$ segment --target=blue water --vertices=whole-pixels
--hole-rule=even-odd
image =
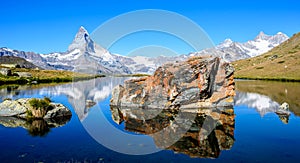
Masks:
[[[131,155],[119,153],[106,147],[93,138],[94,136],[86,129],[86,125],[92,123],[101,125],[107,121],[116,129],[128,134],[138,136],[143,136],[146,141],[141,144],[128,144],[123,137],[117,137],[113,135],[109,135],[110,131],[105,129],[97,130],[97,128],[92,128],[104,138],[115,140],[111,142],[117,146],[118,142],[126,142],[123,148],[149,148],[154,145],[152,137],[138,133],[133,133],[124,129],[124,122],[119,125],[112,120],[109,104],[111,89],[118,84],[122,84],[125,79],[119,78],[100,78],[95,81],[89,82],[79,82],[79,84],[66,84],[54,86],[44,86],[39,88],[21,87],[12,91],[7,91],[5,87],[1,89],[1,100],[7,97],[15,99],[26,97],[50,97],[52,101],[62,103],[71,110],[73,115],[70,121],[61,127],[55,128],[51,128],[49,133],[42,137],[30,135],[27,130],[21,127],[11,128],[0,125],[0,158],[1,162],[155,162],[262,162],[300,162],[300,157],[298,147],[300,147],[300,117],[296,116],[292,111],[287,124],[283,123],[271,108],[275,108],[283,101],[275,101],[270,97],[265,94],[260,94],[256,92],[245,92],[239,91],[237,97],[242,99],[237,99],[234,108],[235,117],[234,134],[234,142],[232,147],[228,150],[222,150],[218,158],[191,158],[188,154],[176,153],[171,150],[161,150],[155,153],[144,155]],[[80,99],[92,99],[98,103],[90,108],[82,108],[79,102]],[[262,107],[268,105],[259,100],[269,97],[272,102],[268,101],[269,107]],[[73,88],[77,88],[82,92],[80,93]],[[294,102],[299,105],[299,100]],[[101,111],[104,115],[100,116]],[[265,83],[259,83],[260,86]],[[283,83],[277,83],[281,86]],[[296,87],[292,85],[291,89]],[[97,90],[93,89],[97,86]]]

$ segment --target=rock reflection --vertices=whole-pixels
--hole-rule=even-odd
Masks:
[[[146,134],[152,137],[155,143],[158,148],[172,150],[177,153],[181,153],[191,156],[189,157],[210,158],[217,158],[220,154],[222,150],[229,150],[234,143],[234,139],[235,117],[233,108],[201,109],[170,110],[162,110],[147,108],[128,108],[111,106],[112,118],[118,125],[124,121],[126,130],[129,131],[141,134]]]
[[[41,119],[27,120],[14,117],[0,117],[0,124],[4,126],[5,127],[11,128],[22,127],[27,130],[30,135],[33,136],[38,136],[42,137],[47,135],[51,130],[51,128],[61,127],[62,126],[69,122],[71,118],[71,116],[68,116],[70,117],[66,117],[57,119]]]

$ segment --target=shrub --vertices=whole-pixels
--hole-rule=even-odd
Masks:
[[[50,105],[51,100],[49,98],[45,97],[44,99],[38,99],[34,98],[29,101],[29,104],[36,110],[40,109],[45,110],[47,111]]]
[[[29,101],[29,103],[32,108],[31,108],[28,110],[32,113],[27,112],[27,119],[31,119],[29,118],[36,119],[40,119],[44,117],[46,115],[47,111],[52,110],[54,106],[50,105],[51,100],[49,98],[45,97],[43,98],[45,99],[38,99],[34,98]]]

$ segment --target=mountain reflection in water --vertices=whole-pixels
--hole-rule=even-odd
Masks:
[[[284,102],[288,103],[290,107],[290,111],[294,113],[295,115],[300,116],[300,84],[296,82],[285,82],[263,81],[239,80],[236,80],[236,87],[238,94],[235,98],[235,105],[239,105],[244,104],[250,107],[255,108],[259,112],[261,116],[269,112],[274,112],[278,109],[279,105]]]
[[[131,162],[143,160],[150,162],[214,162],[299,162],[299,156],[297,150],[300,144],[299,138],[300,110],[300,83],[294,83],[257,81],[244,81],[236,80],[237,95],[234,108],[220,109],[206,109],[170,111],[159,111],[148,108],[110,108],[109,104],[112,88],[129,78],[101,78],[93,80],[55,85],[28,85],[0,86],[0,102],[5,98],[49,97],[55,102],[62,103],[72,110],[73,115],[70,121],[62,122],[48,122],[41,120],[28,122],[17,120],[11,117],[0,117],[0,135],[2,140],[0,145],[4,148],[0,155],[2,162],[83,162],[99,162],[100,158],[106,162]],[[108,120],[109,125],[122,133],[142,137],[144,141],[131,141],[121,136],[109,134],[109,130],[94,128],[102,136],[113,141],[107,141],[114,146],[121,144],[125,150],[145,150],[153,146],[162,149],[169,149],[146,155],[136,156],[120,154],[109,149],[95,141],[87,131],[85,124],[102,124]],[[287,102],[290,106],[291,116],[275,114],[282,102]],[[102,112],[106,116],[104,117],[98,115]],[[218,158],[213,160],[200,158]],[[282,120],[286,125],[281,123],[278,118]],[[25,128],[27,132],[20,128]],[[189,157],[197,157],[196,159]]]

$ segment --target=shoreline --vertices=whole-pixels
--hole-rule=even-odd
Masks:
[[[92,75],[94,76],[76,77],[76,76],[71,78],[69,77],[64,77],[46,78],[34,78],[36,77],[26,78],[22,77],[18,78],[9,78],[4,80],[0,79],[0,85],[5,85],[16,84],[21,85],[32,84],[30,85],[39,84],[62,83],[67,83],[75,81],[75,82],[99,78],[101,77],[105,77],[105,75]]]
[[[268,81],[272,81],[287,82],[300,82],[300,79],[296,79],[282,78],[276,78],[264,77],[266,78],[262,77],[234,77],[234,79],[250,80],[259,80]]]

